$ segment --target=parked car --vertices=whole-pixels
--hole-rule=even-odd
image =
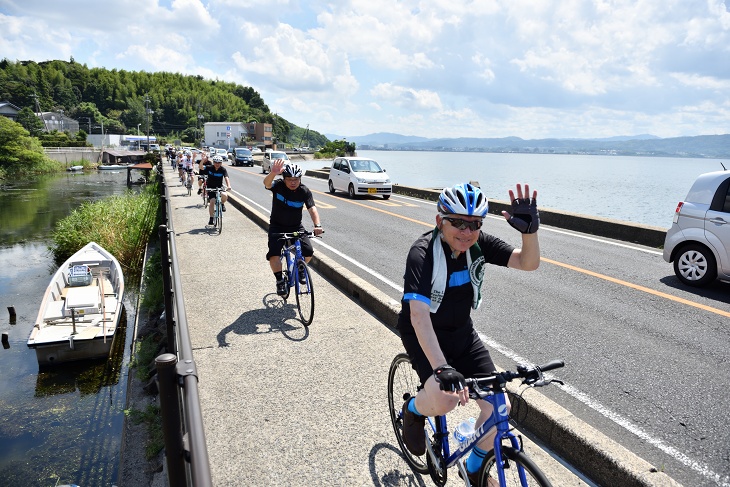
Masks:
[[[213,155],[214,156],[218,156],[222,157],[224,161],[228,160],[228,154],[226,149],[219,148],[218,147]]]
[[[264,154],[262,162],[262,173],[269,173],[271,170],[271,162],[278,159],[282,159],[287,162],[290,160],[285,152],[267,150]]]
[[[381,168],[377,162],[368,158],[356,157],[337,157],[333,162],[330,171],[328,184],[330,193],[334,194],[337,190],[346,191],[351,199],[358,195],[380,195],[385,199],[389,199],[392,192],[392,184],[385,170]]]
[[[253,154],[259,154],[263,152],[260,148],[256,147],[251,147],[250,149]]]
[[[254,159],[251,151],[246,148],[242,147],[238,147],[233,149],[233,166],[254,166]]]
[[[706,285],[718,278],[730,281],[730,171],[717,171],[700,175],[691,187],[685,200],[679,202],[674,214],[673,223],[666,235],[663,254],[664,261],[673,262],[675,274],[685,284],[698,287]]]

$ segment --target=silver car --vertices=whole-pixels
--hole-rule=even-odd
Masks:
[[[685,200],[680,202],[676,208],[672,226],[666,233],[663,255],[665,261],[674,263],[674,271],[680,281],[691,286],[704,286],[718,279],[730,281],[730,171],[718,171],[700,175],[693,184]]]

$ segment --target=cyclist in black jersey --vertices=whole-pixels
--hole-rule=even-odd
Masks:
[[[536,205],[536,191],[530,198],[528,185],[516,185],[517,197],[511,189],[512,214],[501,212],[507,221],[522,234],[522,248],[516,248],[498,238],[480,230],[488,209],[487,198],[479,188],[470,184],[460,184],[442,191],[437,206],[436,227],[418,238],[409,251],[404,278],[404,293],[398,323],[402,341],[423,386],[416,396],[404,403],[404,439],[409,450],[415,455],[423,455],[426,447],[424,428],[425,416],[445,415],[459,404],[466,404],[469,400],[463,377],[485,377],[496,370],[489,353],[474,328],[469,312],[481,304],[481,287],[486,263],[529,271],[539,268],[540,252],[538,238],[539,216]],[[486,436],[475,448],[465,464],[473,482],[483,459],[493,447],[494,434]],[[479,400],[480,413],[475,428],[486,421],[492,413],[492,407],[488,402]]]
[[[219,155],[213,158],[213,165],[204,168],[202,174],[206,175],[207,179],[206,183],[208,192],[208,196],[209,220],[208,225],[213,225],[214,209],[214,202],[216,198],[216,192],[212,189],[222,188],[221,197],[221,210],[226,211],[225,203],[227,200],[226,189],[231,190],[231,186],[229,177],[226,168],[222,166],[223,160]]]
[[[272,209],[270,218],[267,259],[277,282],[277,293],[284,296],[287,292],[286,283],[283,279],[280,252],[285,243],[273,234],[300,231],[306,231],[302,225],[302,218],[303,208],[306,207],[314,225],[315,236],[323,233],[319,215],[311,192],[306,186],[301,184],[302,169],[297,165],[292,163],[285,163],[281,158],[272,162],[270,173],[264,179],[264,186],[272,192]],[[311,243],[307,237],[301,239],[302,252],[306,262],[310,260],[314,251]],[[274,179],[280,173],[282,178]]]

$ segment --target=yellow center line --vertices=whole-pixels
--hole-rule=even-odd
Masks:
[[[730,312],[685,299],[642,286],[574,266],[543,257],[541,257],[541,261],[558,266],[617,284],[676,302],[683,304],[726,317],[730,317]],[[355,201],[338,198],[341,201],[356,205],[409,221],[430,227],[435,225],[403,216],[392,212],[360,203]],[[334,196],[326,192],[312,191],[314,192],[334,198]]]
[[[618,279],[591,271],[542,257],[540,262],[545,262],[604,280],[663,298],[697,308],[726,317],[730,317],[730,313],[722,310],[681,298],[649,288]]]

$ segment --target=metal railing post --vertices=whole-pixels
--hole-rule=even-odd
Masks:
[[[169,235],[166,225],[160,225],[158,230],[160,245],[162,270],[164,302],[165,310],[168,352],[177,353],[177,346],[174,326],[175,318],[173,304],[172,275],[168,241]]]
[[[160,407],[169,485],[174,486],[182,486],[187,485],[186,474],[186,465],[184,454],[180,406],[176,354],[166,353],[155,358],[158,379]]]

